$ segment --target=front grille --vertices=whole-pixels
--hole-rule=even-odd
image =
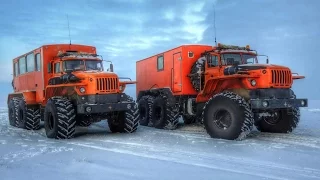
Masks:
[[[97,81],[96,86],[97,84],[97,90],[101,92],[107,92],[114,91],[118,89],[118,79],[116,78],[97,78],[96,83]]]
[[[292,83],[292,75],[290,71],[291,70],[271,70],[272,72],[272,84],[274,84],[276,86],[290,86]]]

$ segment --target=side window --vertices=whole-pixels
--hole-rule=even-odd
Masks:
[[[218,66],[218,57],[214,55],[208,57],[210,57],[208,60],[208,67],[214,67]]]
[[[20,74],[24,74],[26,71],[26,61],[25,57],[21,57],[19,60],[19,72]]]
[[[158,71],[160,71],[164,69],[164,60],[163,55],[159,56],[158,55],[157,62],[157,67]]]
[[[19,74],[19,72],[18,69],[19,71],[18,66],[18,62],[15,62],[14,65],[14,76],[18,76]]]
[[[36,53],[36,62],[35,67],[36,71],[42,71],[40,70],[41,68],[41,57],[39,52],[37,55]]]
[[[34,54],[32,53],[30,54],[28,54],[26,60],[27,58],[27,72],[31,72],[35,70],[35,63]]]
[[[56,73],[60,73],[61,72],[60,69],[60,63],[55,63],[55,68],[54,72]]]

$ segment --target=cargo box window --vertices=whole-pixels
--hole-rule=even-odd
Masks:
[[[26,71],[26,62],[25,57],[21,57],[19,60],[19,74],[24,74]]]
[[[158,55],[157,62],[157,67],[158,71],[160,71],[164,69],[164,62],[163,55],[159,56]]]
[[[55,71],[53,72],[57,73],[60,73],[61,72],[60,69],[60,63],[56,63],[55,66]]]
[[[35,70],[35,63],[34,54],[32,53],[30,54],[28,54],[27,57],[27,72],[31,72]]]
[[[41,61],[41,57],[39,52],[37,55],[36,53],[36,64],[35,68],[36,66],[36,71],[40,71],[41,63],[40,65]]]

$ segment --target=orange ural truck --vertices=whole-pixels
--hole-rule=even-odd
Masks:
[[[299,107],[307,107],[308,99],[297,99],[291,88],[294,80],[305,78],[301,76],[294,76],[288,67],[273,65],[268,63],[262,64],[258,62],[258,54],[248,46],[244,47],[224,45],[220,43],[216,46],[202,45],[183,45],[136,62],[137,100],[139,107],[140,125],[151,126],[162,129],[176,129],[178,122],[178,118],[181,114],[186,124],[197,122],[203,123],[208,134],[213,138],[236,140],[244,139],[251,131],[254,125],[261,131],[265,132],[284,133],[291,132],[297,125],[300,119]]]
[[[135,132],[139,124],[137,103],[130,97],[123,92],[125,88],[126,84],[133,84],[133,81],[120,81],[118,76],[113,71],[113,66],[111,62],[109,72],[104,71],[102,56],[97,56],[95,46],[63,44],[54,44],[50,45],[44,45],[18,57],[13,60],[13,79],[12,84],[14,92],[8,95],[8,102],[9,121],[10,125],[31,130],[39,129],[41,120],[43,120],[47,138],[67,139],[74,137],[76,125],[83,126],[89,126],[91,123],[100,121],[103,119],[108,119],[109,128],[113,132],[126,132],[130,133]]]

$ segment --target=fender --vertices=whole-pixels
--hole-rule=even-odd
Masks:
[[[205,82],[205,85],[203,90],[197,95],[196,102],[198,103],[202,103],[207,101],[214,94],[228,90],[233,91],[240,92],[246,96],[247,98],[247,92],[238,89],[249,89],[245,83],[244,83],[243,79],[252,78],[256,78],[260,76],[256,75],[258,76],[252,75],[230,75],[228,76],[212,78],[211,78]],[[239,90],[234,90],[237,89]]]
[[[14,97],[19,97],[24,99],[27,105],[32,105],[39,104],[36,101],[36,91],[22,91],[24,92],[15,93],[11,93],[9,94],[7,99],[7,103],[9,103],[9,100],[13,98]]]

